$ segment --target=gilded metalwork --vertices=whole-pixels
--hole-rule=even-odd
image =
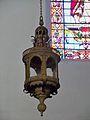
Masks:
[[[49,41],[48,31],[46,27],[43,26],[43,24],[40,24],[40,26],[36,28],[35,32],[35,36],[33,41],[33,47],[25,50],[23,53],[23,59],[22,59],[25,65],[25,74],[24,91],[26,93],[30,93],[30,96],[32,96],[38,99],[40,102],[37,108],[40,112],[42,117],[44,111],[46,110],[46,106],[44,102],[46,98],[51,98],[53,94],[54,95],[57,94],[57,91],[60,87],[58,73],[58,64],[60,60],[60,59],[59,55],[54,52],[53,51],[48,41]],[[34,74],[32,75],[31,67],[34,71]],[[50,69],[52,74],[47,70]]]

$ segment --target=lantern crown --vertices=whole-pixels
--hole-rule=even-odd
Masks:
[[[49,46],[48,40],[49,42],[48,30],[45,26],[44,28],[44,23],[42,13],[42,0],[40,0],[40,13],[39,26],[36,28],[35,32],[34,43],[34,47],[38,47]]]

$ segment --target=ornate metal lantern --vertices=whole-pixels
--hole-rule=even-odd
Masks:
[[[40,18],[39,27],[36,28],[35,32],[35,36],[33,40],[33,47],[25,50],[23,53],[23,61],[25,65],[25,75],[24,90],[26,93],[30,93],[30,96],[34,96],[36,98],[40,101],[40,103],[37,108],[41,113],[41,117],[43,114],[43,113],[46,109],[46,104],[45,106],[44,102],[46,98],[51,98],[52,96],[50,95],[54,95],[57,94],[57,91],[60,87],[58,73],[58,64],[60,60],[60,57],[54,52],[53,51],[48,42],[49,39],[48,32],[47,28],[43,26],[44,22],[43,24],[42,9],[42,1],[40,0],[40,6],[41,13]],[[31,69],[32,67],[35,72],[35,74],[31,75],[30,67]],[[51,73],[47,71],[49,70],[47,69],[51,70]]]

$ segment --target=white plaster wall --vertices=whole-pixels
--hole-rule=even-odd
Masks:
[[[39,113],[36,108],[38,102],[36,99],[32,98],[27,95],[23,93],[24,75],[24,65],[22,61],[22,53],[26,48],[31,47],[32,47],[32,43],[30,37],[32,35],[34,35],[34,31],[37,26],[38,26],[39,18],[39,0],[0,0],[0,120],[90,120],[90,63],[88,62],[62,61],[59,65],[59,71],[60,77],[61,89],[59,89],[59,93],[51,99],[46,100],[47,105],[47,109],[45,113],[43,118],[41,118]],[[46,3],[45,5],[45,0],[44,1],[44,10]],[[46,22],[47,26],[48,26],[49,22]],[[48,16],[46,16],[47,18],[48,20]]]

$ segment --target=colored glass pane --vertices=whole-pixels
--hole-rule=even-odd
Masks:
[[[51,22],[52,44],[52,48],[57,49],[57,51],[61,58],[72,59],[80,59],[89,60],[90,58],[90,1],[88,0],[51,0],[50,10],[51,16]]]

